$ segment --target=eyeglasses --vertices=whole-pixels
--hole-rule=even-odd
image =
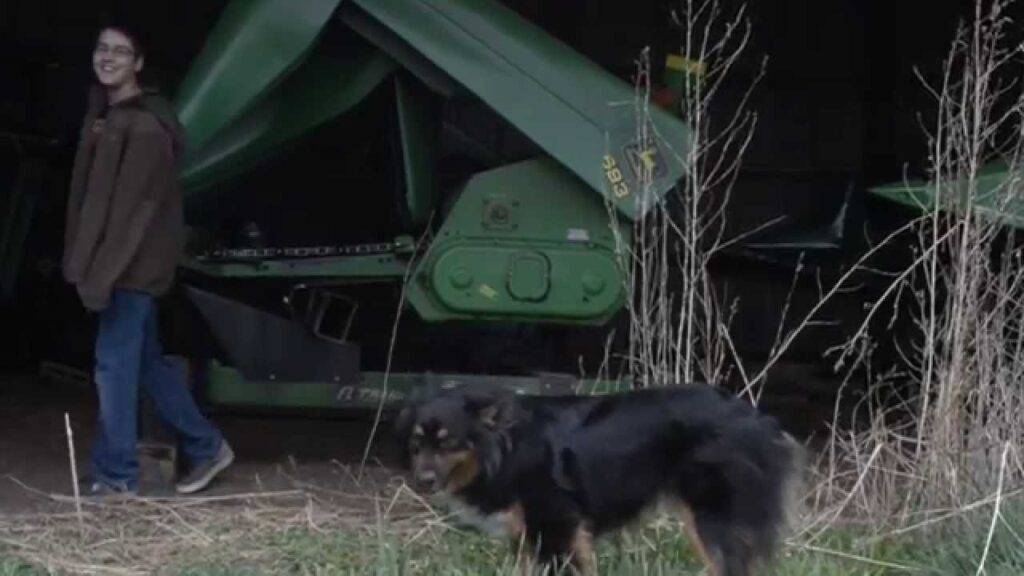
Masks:
[[[95,47],[94,54],[103,55],[110,53],[121,58],[131,58],[134,54],[134,50],[125,46],[119,46],[111,47],[105,44],[99,44]]]

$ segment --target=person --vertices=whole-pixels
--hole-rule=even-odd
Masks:
[[[138,492],[137,419],[140,389],[149,394],[160,417],[181,438],[180,447],[190,470],[175,483],[178,493],[192,493],[202,489],[234,460],[233,450],[223,436],[200,412],[188,388],[181,366],[164,357],[158,336],[156,300],[171,288],[184,236],[184,219],[175,161],[183,149],[183,130],[170,104],[157,92],[140,88],[139,77],[145,57],[139,36],[122,23],[101,27],[91,60],[96,82],[92,86],[72,171],[65,232],[63,271],[65,279],[74,286],[84,307],[98,315],[94,374],[99,400],[99,425],[91,456],[92,477],[85,485],[86,496]]]

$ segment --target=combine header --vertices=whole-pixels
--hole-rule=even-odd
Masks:
[[[233,221],[231,242],[195,243],[184,265],[201,276],[258,288],[284,306],[259,307],[240,296],[191,285],[186,290],[212,332],[222,358],[206,360],[205,395],[211,403],[296,407],[375,406],[383,393],[385,373],[362,371],[360,343],[351,340],[350,329],[361,302],[347,288],[391,283],[409,306],[425,324],[506,323],[591,327],[604,325],[623,309],[627,287],[617,250],[629,245],[631,224],[650,210],[682,177],[691,135],[686,123],[661,108],[650,107],[648,138],[640,139],[634,88],[494,0],[237,0],[228,5],[176,94],[176,106],[188,133],[189,152],[181,168],[190,222],[198,238]],[[260,224],[243,225],[239,215],[261,167],[339,121],[353,117],[387,136],[389,159],[380,178],[391,184],[358,190],[341,184],[326,192],[349,210],[359,210],[366,195],[386,195],[390,212],[376,233],[392,230],[392,236],[346,244],[346,228],[340,224],[331,243],[267,242]],[[401,372],[388,375],[389,401],[430,377],[469,383],[491,381],[540,392],[579,384],[574,375],[429,374]],[[278,191],[280,214],[307,210],[310,220],[325,218],[320,203],[301,205],[302,177],[296,175],[288,190]],[[361,154],[360,132],[342,136],[349,144],[342,156]]]

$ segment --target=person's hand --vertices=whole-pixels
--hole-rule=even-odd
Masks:
[[[98,312],[103,310],[108,306],[110,297],[110,290],[105,288],[98,288],[84,283],[77,286],[80,298],[85,308],[91,311]]]

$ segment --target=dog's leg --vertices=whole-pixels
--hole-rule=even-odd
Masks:
[[[703,544],[706,559],[714,576],[751,576],[751,551],[748,542],[723,519],[710,512],[698,511],[695,518],[696,522],[695,526],[697,535]]]
[[[696,519],[690,507],[683,503],[677,503],[676,509],[688,538],[696,551],[702,562],[709,572],[709,576],[725,576],[720,561],[716,561],[710,554],[700,534],[697,529]]]
[[[576,528],[571,543],[571,561],[577,572],[582,576],[596,576],[596,561],[593,544],[593,534],[581,523]]]
[[[517,568],[521,576],[531,576],[534,572],[534,551],[527,534],[524,508],[517,502],[505,512],[503,519],[507,531],[510,537]]]

